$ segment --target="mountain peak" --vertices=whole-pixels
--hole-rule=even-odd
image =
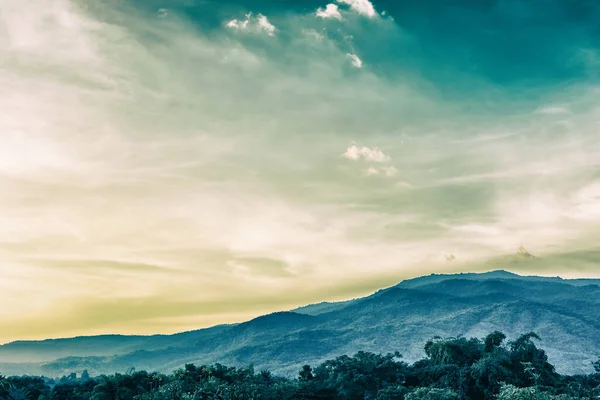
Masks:
[[[499,270],[495,270],[478,274],[475,275],[478,275],[487,277],[500,278],[522,278],[522,276],[512,272],[506,270],[500,269]]]

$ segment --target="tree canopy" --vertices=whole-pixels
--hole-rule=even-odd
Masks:
[[[352,356],[343,355],[315,366],[303,365],[296,378],[275,376],[267,370],[255,371],[254,367],[228,367],[220,364],[199,366],[188,364],[168,375],[155,372],[137,371],[132,368],[126,372],[92,377],[87,370],[57,379],[27,376],[0,377],[0,400],[263,400],[310,399],[388,400],[461,400],[465,399],[532,400],[564,400],[600,398],[600,360],[593,363],[595,372],[588,375],[566,376],[558,374],[548,360],[546,353],[535,344],[540,339],[533,331],[507,342],[504,334],[496,331],[481,339],[460,337],[428,340],[425,345],[425,358],[409,366],[398,352],[384,355],[361,351]]]

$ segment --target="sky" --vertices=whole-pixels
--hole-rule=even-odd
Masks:
[[[0,342],[105,333],[168,333],[245,320],[258,315],[321,301],[354,298],[407,278],[426,274],[506,268],[519,273],[571,277],[600,277],[600,31],[600,4],[594,1],[550,0],[304,0],[291,2],[259,0],[0,0]],[[520,245],[538,258],[512,262]]]

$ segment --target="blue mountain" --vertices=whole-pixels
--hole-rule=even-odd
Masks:
[[[219,326],[171,335],[133,336],[110,335],[38,341],[19,341],[0,346],[0,374],[39,374],[57,376],[86,369],[92,374],[122,372],[135,368],[168,372],[189,363],[203,364],[220,362],[229,365],[247,365],[252,363],[258,368],[266,368],[284,375],[294,375],[300,367],[299,362],[315,364],[342,354],[352,354],[359,350],[382,352],[400,351],[408,362],[422,358],[424,342],[435,336],[483,336],[494,330],[502,330],[510,339],[532,330],[542,337],[540,346],[546,350],[552,363],[563,373],[585,373],[590,371],[593,358],[600,353],[600,280],[550,278],[534,276],[522,276],[499,270],[480,274],[473,273],[444,275],[435,274],[404,281],[366,297],[343,302],[313,304],[293,310],[265,315],[243,323]]]

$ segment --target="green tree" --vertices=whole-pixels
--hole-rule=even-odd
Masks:
[[[503,342],[506,338],[505,334],[499,331],[495,331],[486,336],[484,340],[484,351],[487,353],[491,353],[497,348],[501,346]]]
[[[460,338],[442,339],[436,339],[428,341],[425,345],[425,350],[426,354],[434,363],[442,365],[444,364],[471,365],[482,357],[482,348],[481,341],[475,338],[469,339],[458,337]]]
[[[543,350],[538,348],[532,339],[541,340],[537,334],[531,332],[520,336],[516,340],[509,342],[513,367],[515,374],[515,384],[520,387],[536,385],[543,386],[555,386],[557,382],[558,377],[553,366],[548,361],[547,355]]]
[[[298,378],[301,382],[305,382],[310,381],[314,379],[314,377],[311,366],[309,365],[304,365],[300,371],[299,374]]]
[[[80,379],[84,381],[86,381],[90,379],[90,376],[87,369],[83,370],[83,371],[81,375],[81,377]]]
[[[455,392],[449,389],[431,388],[418,388],[405,396],[405,400],[459,400],[459,395]]]
[[[403,399],[408,391],[404,386],[398,385],[396,386],[390,386],[385,388],[378,391],[375,400],[394,400]]]
[[[256,373],[253,367],[228,367],[220,364],[196,366],[188,364],[169,375],[131,370],[124,374],[103,375],[92,379],[85,370],[79,379],[71,373],[56,381],[40,377],[0,377],[0,400],[259,400],[403,400],[445,400],[449,399],[516,400],[570,400],[600,398],[600,361],[593,363],[596,372],[588,375],[567,376],[558,374],[547,360],[546,353],[533,342],[540,339],[533,333],[528,333],[505,345],[502,332],[493,332],[482,340],[461,338],[431,339],[425,346],[427,357],[410,365],[402,362],[398,353],[384,355],[358,351],[353,357],[341,356],[323,363],[314,368],[306,365],[300,370],[297,379],[289,379],[275,375],[266,369]]]
[[[600,374],[600,357],[598,360],[592,363],[594,369],[597,374]]]
[[[502,386],[502,388],[498,396],[498,400],[578,400],[579,398],[569,396],[564,394],[556,395],[543,391],[536,387],[531,387],[519,388],[509,385]]]
[[[14,385],[11,384],[8,389],[8,391],[7,400],[29,400],[30,398],[30,391],[23,387],[18,387]]]

